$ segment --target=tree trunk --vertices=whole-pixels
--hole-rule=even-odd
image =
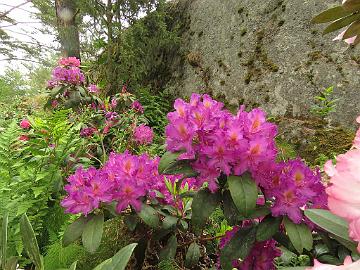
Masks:
[[[76,7],[76,0],[55,0],[55,4],[58,30],[62,53],[64,57],[76,57],[80,60],[80,48],[79,33],[77,25],[75,19],[77,14]]]

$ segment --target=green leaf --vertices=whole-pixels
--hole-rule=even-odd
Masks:
[[[172,235],[168,240],[167,245],[161,250],[159,255],[160,259],[160,261],[172,259],[174,259],[176,254],[177,244],[177,239],[175,235]]]
[[[312,249],[313,243],[313,239],[312,234],[309,228],[304,224],[296,224],[294,223],[286,217],[284,219],[284,223],[287,234],[289,237],[291,242],[296,250],[302,255],[303,249],[310,250]]]
[[[279,270],[304,270],[309,269],[309,266],[304,266],[306,267],[283,267],[277,269]]]
[[[258,197],[258,191],[257,186],[255,182],[248,173],[241,176],[232,176],[228,177],[229,189],[234,202],[241,215],[248,217],[254,210],[256,206],[256,201]]]
[[[276,233],[279,229],[279,227],[281,223],[281,218],[272,217],[270,214],[269,216],[265,217],[259,225],[257,229],[256,238],[257,241],[264,241],[272,238]]]
[[[349,237],[348,234],[348,224],[345,220],[340,217],[333,214],[330,211],[321,209],[309,209],[304,212],[306,217],[308,218],[314,223],[323,229],[341,238],[346,240],[352,242]]]
[[[173,228],[175,227],[179,219],[177,217],[171,216],[169,216],[169,215],[165,217],[163,221],[163,225],[162,223],[164,229],[168,229]]]
[[[356,21],[352,23],[345,32],[342,39],[344,40],[358,35],[360,34],[360,21]]]
[[[170,153],[172,152],[166,152],[162,157],[160,160],[158,170],[160,174],[171,174],[169,175],[181,174],[186,177],[193,177],[198,175],[192,168],[190,165],[190,161],[188,160],[177,160],[177,159],[182,152]]]
[[[135,215],[128,215],[124,216],[124,222],[130,231],[134,231],[138,223],[138,217]]]
[[[1,242],[1,248],[0,259],[2,268],[5,269],[7,259],[6,254],[7,254],[7,250],[8,226],[8,213],[6,212],[3,217],[1,231],[1,238],[0,236]]]
[[[226,219],[228,222],[228,224],[232,226],[237,224],[240,219],[241,221],[241,216],[234,203],[229,190],[225,190],[223,194],[223,208],[224,215]]]
[[[91,253],[95,253],[95,252],[100,245],[102,237],[103,231],[104,221],[104,217],[103,213],[101,213],[97,215],[92,215],[91,218],[86,224],[82,234],[82,242],[86,250],[90,252]]]
[[[219,203],[219,197],[217,193],[212,193],[208,190],[206,189],[202,189],[194,196],[192,204],[192,225],[197,229],[201,229],[205,224],[208,218],[218,205]]]
[[[21,217],[20,222],[20,228],[22,239],[23,244],[25,249],[28,254],[29,258],[31,259],[34,264],[36,268],[36,270],[42,270],[44,269],[42,256],[40,254],[39,248],[35,234],[33,229],[26,214],[25,214]]]
[[[156,210],[152,207],[148,205],[144,204],[143,203],[141,211],[138,213],[137,213],[140,218],[144,221],[144,223],[153,228],[154,228],[158,227],[160,222],[158,214]]]
[[[111,258],[103,262],[93,269],[94,270],[124,270],[126,267],[134,250],[137,245],[138,244],[134,243],[123,248],[119,251]]]
[[[17,268],[18,258],[16,257],[10,257],[7,261],[5,266],[6,267],[2,269],[6,270],[16,270]]]
[[[238,259],[244,260],[246,258],[254,244],[256,236],[256,228],[252,227],[253,228],[240,228],[238,232],[233,236],[229,243],[225,246],[221,252],[220,259],[221,266],[223,270],[232,270],[232,261]]]
[[[336,6],[338,7],[331,8],[321,13],[314,18],[313,18],[311,22],[314,23],[325,23],[329,22],[334,21],[336,20],[352,14],[353,13],[349,11],[344,9],[342,6]]]
[[[348,11],[355,12],[356,12],[360,11],[360,4],[359,0],[348,0],[343,4],[343,8]]]
[[[197,265],[198,262],[200,258],[200,248],[198,244],[194,242],[190,245],[186,254],[185,265],[186,267],[190,268],[193,266]]]
[[[338,20],[334,22],[327,26],[323,32],[323,34],[327,34],[338,30],[347,26],[353,22],[359,19],[360,19],[360,14],[355,14],[348,16]]]
[[[65,231],[63,236],[62,243],[63,247],[65,247],[69,245],[81,237],[82,234],[86,224],[87,223],[89,219],[87,217],[81,216],[75,221],[67,227]]]
[[[76,261],[70,266],[69,270],[76,270],[77,265],[77,261]]]
[[[177,162],[177,158],[179,157],[182,152],[178,152],[174,153],[170,152],[166,152],[161,158],[159,162],[158,169],[159,173],[161,174],[165,174],[166,171]]]

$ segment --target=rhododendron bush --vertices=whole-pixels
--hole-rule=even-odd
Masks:
[[[159,260],[174,260],[179,252],[186,254],[185,266],[190,268],[198,264],[206,254],[203,244],[221,237],[218,249],[218,257],[214,263],[220,269],[275,269],[276,258],[280,257],[284,248],[296,254],[307,254],[323,263],[336,261],[340,264],[343,258],[336,252],[340,249],[349,255],[357,256],[355,241],[359,241],[357,193],[357,174],[349,168],[357,163],[356,150],[339,159],[335,169],[327,163],[327,172],[331,172],[331,183],[328,187],[322,180],[319,168],[311,169],[300,158],[278,162],[275,140],[278,126],[266,120],[265,112],[260,109],[254,109],[248,112],[243,105],[234,115],[225,109],[223,104],[206,95],[193,94],[188,102],[178,98],[174,104],[175,111],[168,114],[169,123],[165,130],[166,153],[160,158],[145,154],[137,155],[129,151],[111,153],[107,161],[99,168],[80,168],[69,178],[65,190],[67,194],[61,203],[67,212],[82,215],[65,232],[64,241],[66,245],[82,236],[83,245],[91,252],[95,252],[101,241],[104,218],[121,215],[131,231],[148,231],[148,241],[158,242],[161,247]],[[204,231],[208,219],[215,210],[220,208],[230,229],[220,236],[208,236]],[[150,144],[153,133],[148,127],[141,125],[134,130],[134,139],[137,144]],[[141,113],[141,105],[134,102],[131,107]],[[350,225],[350,237],[348,236],[346,219]],[[316,262],[315,267],[319,268],[320,263]],[[338,216],[333,215],[328,208]],[[90,230],[95,233],[89,235]]]

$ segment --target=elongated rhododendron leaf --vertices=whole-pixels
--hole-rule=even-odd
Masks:
[[[348,225],[347,221],[342,218],[331,213],[330,211],[321,209],[307,209],[309,210],[305,210],[305,216],[318,226],[327,231],[347,241],[351,241],[349,237],[348,236]]]
[[[287,234],[289,237],[291,242],[297,251],[298,251],[301,255],[304,249],[309,250],[311,250],[313,245],[313,237],[311,232],[309,228],[304,224],[296,224],[287,218],[284,218],[284,223]]]
[[[277,233],[275,232],[278,232],[280,224],[281,224],[281,218],[272,217],[270,214],[269,216],[265,217],[265,218],[259,225],[257,229],[256,238],[257,241],[263,241],[273,238],[271,237]]]
[[[144,204],[143,205],[140,212],[138,214],[140,218],[144,221],[144,223],[153,228],[154,228],[158,227],[160,222],[158,214],[156,210],[152,207],[148,205]]]
[[[175,257],[177,248],[177,239],[175,235],[172,235],[167,242],[166,246],[161,250],[160,255],[160,260],[167,260],[172,259]]]
[[[198,244],[196,243],[191,243],[186,254],[185,263],[186,267],[190,268],[198,263],[200,256],[200,248]]]
[[[65,247],[69,245],[81,237],[82,234],[86,224],[89,220],[87,217],[81,216],[75,221],[67,227],[65,231],[63,236],[62,243],[63,247]]]
[[[91,219],[87,222],[83,231],[82,236],[82,242],[86,250],[90,252],[91,253],[95,253],[95,252],[100,245],[103,233],[104,217],[103,213],[101,213],[96,215],[92,215]]]
[[[331,8],[321,13],[314,18],[312,19],[312,23],[325,23],[333,21],[344,17],[352,14],[352,12],[344,9],[342,6],[336,6],[338,7]]]
[[[198,192],[193,199],[192,206],[192,225],[197,229],[201,229],[205,224],[207,219],[215,209],[219,203],[219,198],[218,194],[211,193],[208,189],[203,189]]]
[[[258,197],[258,191],[257,186],[255,182],[248,173],[241,176],[232,176],[228,177],[229,189],[234,202],[241,215],[248,217],[254,210],[256,206],[256,201]]]
[[[249,253],[255,242],[256,232],[256,228],[241,228],[232,238],[228,244],[224,248],[221,252],[220,259],[221,266],[223,270],[231,270],[233,269],[232,265],[232,261],[239,259],[244,260]]]
[[[134,250],[137,245],[138,244],[134,243],[127,246],[126,246],[119,251],[111,258],[103,262],[93,269],[94,270],[124,270],[126,267]]]
[[[21,217],[20,222],[20,227],[23,245],[27,253],[34,264],[36,270],[43,270],[44,268],[43,262],[43,258],[40,253],[39,248],[36,237],[34,231],[26,214],[25,214]]]

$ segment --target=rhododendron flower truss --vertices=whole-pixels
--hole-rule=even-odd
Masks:
[[[64,187],[68,194],[61,203],[68,213],[76,214],[80,213],[87,215],[95,209],[99,208],[101,203],[108,204],[112,202],[116,202],[116,209],[119,213],[130,206],[137,212],[141,211],[141,207],[146,198],[158,198],[158,192],[163,193],[158,199],[168,204],[174,205],[182,207],[169,191],[164,180],[165,175],[159,175],[158,170],[159,158],[151,159],[145,154],[138,156],[133,155],[128,152],[120,154],[111,153],[109,159],[102,168],[98,169],[91,167],[86,170],[81,167],[73,175],[68,178],[68,184]],[[196,181],[189,179],[185,179],[181,185],[187,185],[187,190],[194,188]],[[174,183],[183,176],[170,176],[166,178]]]
[[[359,242],[358,249],[360,253],[360,150],[358,145],[357,136],[354,142],[354,148],[350,150],[346,153],[338,156],[336,159],[336,166],[332,165],[331,161],[327,161],[325,168],[326,173],[330,176],[330,185],[326,190],[328,194],[328,203],[330,211],[339,216],[345,219],[349,222],[349,234],[352,239]]]

